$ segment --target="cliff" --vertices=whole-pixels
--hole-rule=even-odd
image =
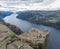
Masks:
[[[27,43],[35,49],[47,49],[47,45],[49,37],[49,32],[46,30],[41,30],[33,28],[29,31],[29,32],[21,34],[22,35],[19,35],[20,40]]]
[[[22,33],[24,32],[22,31],[17,27],[14,25],[4,22],[4,20],[2,19],[0,19],[0,24],[3,24],[9,27],[12,31],[18,35]]]
[[[19,38],[17,38],[16,34],[5,25],[0,23],[0,49],[34,49],[26,43],[22,42],[21,42]]]
[[[16,27],[16,26],[8,24],[9,23],[5,23],[1,18],[0,20],[0,49],[47,49],[48,39],[49,41],[49,34],[48,30],[41,30],[33,28],[28,32],[24,33],[17,28]],[[17,33],[17,37],[16,35]]]
[[[19,35],[24,32],[19,29],[19,28],[14,25],[8,23],[4,23],[4,25],[8,26],[12,31],[18,35]]]

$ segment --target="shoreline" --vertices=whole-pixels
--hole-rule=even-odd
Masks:
[[[35,22],[27,20],[24,21],[27,21],[34,24],[41,25],[42,25],[55,28],[59,30],[60,30],[60,27],[58,26],[59,24],[59,22],[55,23],[47,22]],[[23,20],[25,19],[21,19]]]
[[[19,28],[14,25],[7,23],[2,19],[0,19],[0,23],[1,23],[5,25],[11,29],[15,34],[19,35],[23,33],[23,31],[19,29]]]

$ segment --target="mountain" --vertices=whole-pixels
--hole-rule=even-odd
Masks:
[[[30,11],[24,11],[20,12],[22,11],[17,12],[18,15],[17,18],[29,21],[33,23],[46,25],[48,26],[52,26],[57,28],[60,29],[59,25],[60,27],[60,10],[50,11],[37,11],[39,10],[33,11],[34,10]]]
[[[60,10],[52,11],[43,11],[35,10],[37,11],[31,10],[33,11],[21,11],[17,12],[18,16],[16,17],[23,19],[25,19],[31,17],[39,17],[43,16],[43,17],[51,15],[55,15],[55,14],[59,15],[60,14]]]
[[[3,18],[12,14],[14,12],[6,11],[0,11],[0,18]]]

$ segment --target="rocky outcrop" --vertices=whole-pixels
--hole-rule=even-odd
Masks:
[[[0,49],[47,49],[47,45],[49,37],[49,34],[48,30],[41,30],[33,28],[28,32],[27,33],[23,33],[17,28],[16,27],[16,26],[8,24],[9,23],[5,23],[1,18],[0,21],[1,19],[0,24]],[[17,33],[18,35],[16,35]],[[21,34],[21,33],[22,33],[23,34]],[[19,35],[19,34],[20,34],[20,35]]]
[[[31,28],[33,29],[29,31],[29,32],[21,34],[20,36],[19,34],[19,38],[22,39],[20,40],[27,43],[33,47],[35,49],[47,49],[47,45],[49,37],[49,32],[46,30],[41,30],[33,28]]]
[[[26,43],[22,42],[21,41],[16,35],[14,32],[9,29],[6,25],[2,24],[0,24],[0,49],[34,49]]]

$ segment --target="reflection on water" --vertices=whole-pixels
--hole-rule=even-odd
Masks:
[[[33,24],[27,21],[26,21],[16,18],[17,14],[13,14],[4,18],[5,22],[15,25],[21,29],[22,31],[26,32],[30,30],[32,28],[36,28],[45,30],[49,30],[50,34],[49,42],[48,45],[48,49],[60,49],[60,30],[57,30],[56,28],[45,26],[41,25]]]

